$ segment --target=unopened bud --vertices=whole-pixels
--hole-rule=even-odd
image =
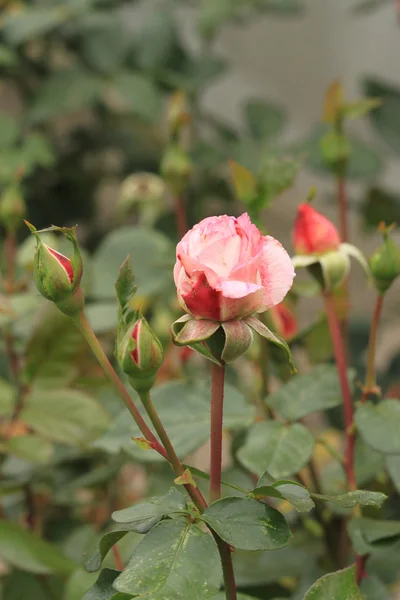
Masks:
[[[80,284],[83,272],[83,265],[76,238],[74,228],[66,228],[52,227],[45,231],[61,231],[73,245],[74,253],[70,259],[47,245],[41,240],[40,233],[31,224],[25,222],[35,236],[37,241],[33,273],[36,286],[39,292],[47,299],[55,303],[60,310],[70,316],[76,315],[83,309],[84,299]]]
[[[138,392],[145,392],[151,389],[155,382],[157,373],[163,362],[163,348],[158,338],[151,328],[146,319],[142,315],[137,315],[137,318],[132,320],[131,324],[126,331],[122,339],[117,342],[116,354],[121,368],[129,378],[132,387]]]
[[[0,222],[10,231],[15,232],[21,224],[26,211],[26,206],[21,191],[20,185],[17,183],[13,183],[5,190],[0,200]]]
[[[171,187],[175,193],[181,193],[185,187],[192,172],[192,163],[186,152],[177,145],[170,145],[167,149],[162,159],[160,168],[162,176]]]
[[[307,203],[303,203],[299,205],[293,231],[293,246],[297,255],[321,255],[339,248],[341,242],[339,233],[334,224],[324,216]]]
[[[400,274],[400,249],[394,241],[389,235],[390,228],[383,227],[381,227],[384,239],[383,243],[375,252],[371,257],[369,261],[370,268],[373,275],[376,288],[380,294],[384,294],[390,287],[394,281]]]

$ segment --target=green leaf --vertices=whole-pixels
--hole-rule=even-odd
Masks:
[[[103,299],[114,299],[115,295],[114,287],[116,274],[129,253],[132,258],[132,264],[139,290],[140,297],[159,294],[165,291],[171,283],[173,259],[173,246],[167,237],[157,231],[134,227],[124,227],[113,231],[105,237],[97,249],[93,261],[93,283],[92,292],[93,296]]]
[[[190,94],[196,94],[208,86],[212,81],[223,73],[227,67],[227,61],[205,54],[199,57],[192,57],[186,61],[182,68],[179,72],[175,70],[164,70],[163,77],[168,84],[173,88],[180,89]]]
[[[263,139],[267,139],[280,133],[283,127],[285,119],[284,111],[279,107],[262,100],[251,100],[246,103],[244,110],[247,125],[252,135],[257,138]]]
[[[374,575],[368,574],[368,577],[362,580],[360,586],[361,591],[363,600],[390,600],[388,592],[385,585]]]
[[[380,492],[376,492],[364,490],[357,490],[355,491],[351,491],[343,494],[335,495],[316,494],[312,493],[312,497],[317,499],[335,503],[345,508],[350,508],[355,506],[358,504],[364,506],[372,506],[379,509],[387,498],[387,496]]]
[[[400,222],[400,196],[383,189],[375,187],[371,187],[368,191],[364,201],[361,206],[361,212],[363,217],[364,223],[368,229],[376,229],[382,220],[387,223]]]
[[[316,547],[315,543],[311,543],[310,538],[304,539],[304,535],[297,531],[295,536],[290,539],[287,546],[272,552],[250,552],[237,550],[232,554],[235,576],[237,584],[242,587],[251,588],[258,586],[263,587],[268,584],[281,580],[287,577],[298,578],[312,567],[319,552],[320,554],[320,546]]]
[[[39,89],[34,100],[29,113],[30,120],[35,123],[41,123],[46,121],[51,118],[56,117],[74,112],[92,105],[101,95],[103,88],[103,82],[82,68],[75,67],[68,70],[61,70],[56,72],[46,79]]]
[[[370,77],[365,79],[364,84],[366,95],[371,96],[376,96],[382,99],[382,104],[370,113],[369,117],[373,126],[381,137],[394,152],[400,153],[400,89],[393,85],[382,80]]]
[[[342,109],[342,113],[346,119],[354,119],[362,117],[366,115],[380,106],[381,106],[382,102],[380,98],[363,98],[355,102],[349,103],[345,103]]]
[[[157,122],[160,117],[162,109],[161,95],[158,89],[151,80],[139,72],[125,71],[121,71],[115,75],[107,91],[107,100],[109,107],[119,113],[125,113],[132,114],[151,122]]]
[[[304,598],[304,600],[326,600],[330,599],[341,600],[362,600],[361,593],[357,585],[355,575],[355,567],[348,567],[348,568],[323,576],[309,589]]]
[[[383,163],[380,154],[362,141],[352,137],[349,138],[350,146],[350,157],[348,163],[346,174],[348,178],[353,179],[373,178],[377,176],[382,169]],[[331,169],[321,156],[320,141],[327,129],[321,126],[313,133],[309,139],[304,142],[297,148],[299,152],[306,155],[306,164],[315,171],[327,174],[332,174]]]
[[[258,197],[251,207],[260,210],[266,207],[278,196],[285,191],[293,186],[298,172],[302,164],[302,160],[297,157],[285,154],[270,151],[263,155],[260,164],[258,171],[258,177],[260,188],[260,192]]]
[[[118,591],[130,594],[150,597],[154,600],[185,600],[189,598],[196,600],[206,600],[219,591],[221,577],[221,570],[219,557],[216,545],[212,537],[183,518],[163,521],[155,526],[137,547],[125,569],[114,582],[114,586]]]
[[[21,12],[7,17],[4,24],[4,34],[8,42],[14,45],[21,44],[46,34],[54,29],[68,19],[68,11],[65,11],[62,6],[56,7],[47,7],[24,8]]]
[[[385,457],[386,468],[397,491],[400,492],[400,455],[389,455]]]
[[[101,73],[107,74],[111,74],[117,70],[123,63],[130,49],[131,43],[131,33],[128,28],[124,26],[117,14],[104,11],[99,11],[88,15],[83,21],[80,29],[81,41],[80,48],[84,61],[92,68]]]
[[[230,545],[243,550],[273,550],[281,548],[286,545],[291,536],[290,530],[283,515],[275,509],[254,499],[249,498],[229,497],[216,501],[205,510],[201,517],[216,533]]]
[[[154,388],[152,398],[162,422],[178,455],[182,458],[198,448],[209,439],[210,431],[210,390],[208,386],[199,384],[192,385],[179,381],[173,381]],[[104,449],[109,452],[117,452],[122,448],[139,461],[163,461],[162,457],[153,451],[145,452],[136,447],[130,437],[141,437],[140,433],[127,414],[126,408],[124,409],[106,434],[94,443],[95,447]],[[227,383],[225,387],[225,398],[224,429],[240,429],[253,422],[254,409],[250,407],[241,393]],[[135,402],[138,396],[134,395]]]
[[[79,330],[72,324],[70,318],[64,315],[57,309],[50,305],[48,310],[35,329],[28,343],[26,354],[26,362],[24,368],[24,378],[28,384],[37,388],[44,388],[49,389],[63,387],[71,383],[77,374],[82,353],[87,348],[87,344]]]
[[[53,545],[37,537],[17,524],[12,522],[0,521],[0,557],[6,562],[13,566],[32,573],[41,574],[45,574],[56,573],[60,575],[67,575],[76,568],[76,564],[71,561],[67,558]]]
[[[12,117],[6,113],[0,112],[0,149],[6,149],[16,143],[21,133],[20,126],[17,120]]]
[[[6,451],[20,458],[36,464],[46,464],[50,462],[53,454],[53,445],[47,440],[33,434],[28,434],[30,435],[17,436],[10,438],[5,445]]]
[[[2,67],[6,67],[13,66],[18,62],[18,58],[16,53],[10,48],[4,44],[0,44],[0,66]]]
[[[245,594],[238,593],[237,596],[237,600],[258,600],[253,596],[249,596]],[[210,600],[226,600],[226,597],[225,592],[222,592],[217,595],[212,597],[212,599]],[[274,600],[278,600],[280,599],[276,599]]]
[[[175,488],[171,487],[165,495],[152,498],[147,501],[132,506],[128,508],[117,511],[112,514],[112,519],[118,523],[128,523],[136,526],[135,532],[140,533],[146,533],[163,518],[171,514],[176,513],[188,512],[184,496]]]
[[[150,17],[141,27],[135,45],[135,59],[142,70],[149,71],[153,71],[167,66],[174,54],[180,51],[179,44],[179,35],[172,12],[159,7],[159,10],[153,12]]]
[[[333,129],[329,129],[322,137],[320,141],[320,149],[324,161],[333,168],[342,161],[346,161],[350,157],[351,151],[351,146],[349,141],[345,135],[339,133]]]
[[[296,473],[307,464],[313,452],[315,441],[311,433],[302,425],[297,423],[288,425],[275,421],[255,423],[249,430],[245,443],[239,450],[237,455],[240,462],[253,473],[260,475],[266,470],[274,477],[279,478],[286,477]]]
[[[113,585],[120,572],[115,570],[106,568],[100,574],[97,580],[91,588],[86,593],[81,600],[130,600],[133,596],[125,594],[117,593]]]
[[[364,486],[371,481],[374,480],[379,473],[384,471],[384,465],[385,455],[382,454],[376,451],[365,443],[359,435],[356,440],[355,453],[355,469],[356,479],[358,486]]]
[[[114,545],[126,535],[131,532],[137,532],[136,522],[132,523],[114,524],[102,536],[99,541],[96,549],[93,554],[90,555],[85,562],[85,569],[89,572],[94,572],[99,570],[105,557]]]
[[[28,396],[20,419],[35,431],[48,438],[69,445],[85,445],[99,437],[104,431],[109,423],[109,417],[102,407],[91,397],[80,391],[69,389],[44,390],[34,389]]]
[[[82,600],[85,594],[90,587],[95,584],[96,580],[96,574],[86,572],[83,568],[77,568],[71,575],[68,579],[65,585],[64,592],[62,600]]]
[[[355,552],[362,554],[372,553],[386,545],[395,543],[399,539],[400,533],[400,521],[388,520],[380,520],[363,517],[352,518],[348,525],[348,532]]]
[[[122,317],[125,323],[130,323],[133,313],[130,303],[137,291],[137,286],[135,282],[135,276],[133,271],[131,258],[129,254],[122,264],[119,270],[117,279],[115,283],[115,287]]]
[[[37,576],[15,569],[14,569],[10,575],[2,578],[2,598],[9,600],[23,600],[28,597],[34,600],[52,600],[55,598],[51,594],[61,593],[61,585],[57,585],[58,581],[51,577],[46,577],[48,588],[43,587],[43,582],[39,580]],[[71,600],[81,600],[79,597]],[[62,600],[69,600],[67,597]],[[56,587],[60,588],[56,591]]]
[[[336,367],[327,364],[323,364],[312,369],[309,373],[297,375],[268,396],[266,400],[268,405],[279,413],[283,417],[288,420],[293,421],[297,420],[313,412],[326,410],[335,406],[339,406],[342,402],[340,386]],[[352,386],[354,385],[355,375],[354,370],[349,371],[349,378]]]
[[[400,438],[399,434],[400,426],[400,400],[396,399],[386,399],[375,405],[369,402],[358,406],[355,413],[355,421],[358,432],[366,443],[379,452],[390,454],[400,454]]]
[[[286,500],[292,504],[299,512],[308,512],[315,506],[308,490],[303,486],[297,482],[286,480],[272,481],[268,473],[262,475],[260,478],[256,488],[251,492],[256,496],[262,496],[273,497]]]

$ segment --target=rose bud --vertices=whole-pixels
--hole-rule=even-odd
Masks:
[[[294,336],[298,332],[298,327],[296,318],[291,309],[285,303],[281,303],[274,307],[270,311],[270,315],[273,323],[278,334],[287,340]]]
[[[383,234],[384,240],[383,244],[379,247],[371,257],[369,261],[370,268],[374,279],[375,285],[380,295],[382,295],[388,290],[394,281],[400,274],[400,249],[389,235],[391,227],[386,228],[382,225],[381,230]]]
[[[307,203],[303,203],[299,205],[293,232],[293,247],[297,255],[320,255],[338,249],[341,243],[339,232],[331,221],[313,208]]]
[[[61,231],[73,245],[74,253],[72,258],[67,257],[42,242],[40,235],[32,225],[26,222],[27,226],[36,237],[37,241],[33,272],[35,283],[38,290],[45,298],[55,303],[60,310],[71,317],[83,310],[84,300],[83,293],[80,286],[83,270],[82,261],[75,234],[75,229],[52,227],[45,231]]]
[[[289,256],[280,243],[271,236],[263,236],[246,213],[237,218],[226,215],[204,219],[186,234],[177,246],[174,276],[179,303],[183,310],[196,318],[222,322],[240,319],[262,312],[280,303],[291,287],[295,273]]]
[[[132,386],[138,393],[149,391],[154,384],[156,379],[157,373],[163,362],[163,348],[158,338],[144,317],[137,314],[134,318],[120,341],[117,342],[116,354],[121,368],[128,376]]]
[[[190,158],[185,151],[175,144],[168,146],[161,161],[160,170],[163,178],[176,193],[180,193],[186,186],[192,172],[193,166]]]

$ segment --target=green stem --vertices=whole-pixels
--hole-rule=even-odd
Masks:
[[[261,396],[259,402],[260,413],[262,410],[262,416],[265,418],[273,419],[273,415],[272,411],[265,401],[265,399],[269,393],[270,382],[269,371],[270,354],[269,347],[269,342],[265,339],[261,337],[260,340],[260,344],[259,365],[261,372],[261,378],[262,382],[261,389]],[[260,314],[260,319],[267,327],[266,317],[266,313]]]
[[[367,366],[366,379],[361,400],[362,403],[365,403],[369,394],[376,392],[376,374],[375,365],[376,345],[378,328],[383,305],[383,295],[378,295],[376,300],[371,324],[369,340]]]
[[[220,498],[221,494],[222,451],[223,415],[224,383],[225,367],[212,363],[211,370],[212,377],[211,396],[211,428],[210,471],[210,503]]]
[[[140,430],[153,449],[167,459],[167,453],[153,434],[149,428],[133,402],[131,397],[106,356],[102,347],[91,327],[87,319],[85,314],[82,312],[72,319],[85,338],[102,368],[107,376],[118,392]]]
[[[139,394],[144,407],[166,451],[167,457],[176,475],[179,476],[184,473],[184,468],[178,457],[165,429],[160,419],[156,409],[151,399],[149,392],[145,392],[140,394]],[[187,484],[185,488],[198,509],[203,512],[207,506],[206,502],[200,491],[195,487],[193,485]]]

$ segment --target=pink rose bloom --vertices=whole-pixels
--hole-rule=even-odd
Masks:
[[[333,223],[323,215],[306,203],[299,204],[293,231],[293,247],[297,255],[323,254],[337,249],[341,242],[339,232]]]
[[[258,312],[262,312],[280,303],[286,295],[292,284],[295,273],[289,256],[280,243],[271,236],[262,236],[256,226],[251,223],[248,213],[237,218],[225,215],[206,218],[196,225],[184,236],[177,246],[177,259],[174,269],[174,276],[179,302],[184,311],[198,318],[220,321],[243,318]]]

